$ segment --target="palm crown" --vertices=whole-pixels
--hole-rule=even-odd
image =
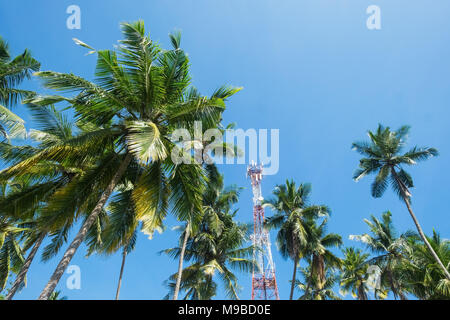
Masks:
[[[375,179],[371,187],[372,196],[377,198],[382,196],[390,182],[392,187],[400,197],[404,197],[408,198],[412,195],[408,189],[414,187],[412,177],[404,170],[403,165],[409,166],[414,165],[419,161],[425,160],[432,156],[437,156],[438,152],[435,148],[415,147],[404,153],[402,153],[410,127],[408,126],[403,126],[396,131],[391,131],[389,127],[384,127],[380,124],[375,132],[368,131],[370,142],[356,142],[352,144],[353,149],[366,157],[360,160],[359,168],[355,172],[353,178],[357,181],[369,174],[377,174]]]
[[[32,57],[30,51],[26,50],[20,55],[11,60],[8,44],[0,37],[0,122],[2,122],[3,126],[0,123],[0,134],[7,137],[7,129],[11,130],[11,133],[16,134],[23,131],[23,120],[9,110],[8,108],[19,102],[22,98],[30,96],[32,92],[16,88],[24,79],[30,78],[32,72],[39,70],[40,66],[39,62]]]

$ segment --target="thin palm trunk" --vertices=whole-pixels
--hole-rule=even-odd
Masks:
[[[398,293],[397,290],[393,275],[392,274],[391,270],[388,269],[387,272],[388,279],[394,296],[394,299],[397,300]]]
[[[294,260],[294,267],[292,280],[290,294],[290,299],[288,300],[293,300],[294,287],[295,287],[296,274],[298,262],[298,258],[296,257]]]
[[[120,272],[118,284],[115,300],[119,300],[119,296],[121,287],[122,280],[124,268],[125,263],[127,254],[126,247],[123,248],[122,260]]]
[[[179,259],[177,278],[174,294],[173,300],[177,300],[180,288],[182,275],[183,263],[185,251],[187,244],[187,243],[189,236],[189,224],[187,224],[185,232],[185,236],[183,242]]]
[[[35,256],[38,250],[47,234],[44,231],[38,238],[35,243],[33,247],[25,261],[12,286],[6,297],[6,300],[12,300],[13,297],[17,291],[24,280],[26,275]]]
[[[407,187],[405,185],[399,178],[394,168],[391,168],[391,172],[395,180],[400,187],[402,191],[402,197],[412,218],[420,236],[435,260],[438,264],[444,273],[447,279],[450,280],[450,274],[439,258],[430,244],[427,239],[411,207],[408,196],[410,194]]]
[[[38,300],[48,300],[66,269],[76,252],[78,248],[84,240],[89,229],[93,224],[101,212],[103,207],[130,163],[132,156],[128,153],[107,187],[104,191],[96,205],[88,217],[83,224],[78,233],[64,254],[46,286],[45,287],[38,298]]]
[[[403,199],[412,218],[415,224],[420,236],[424,242],[434,259],[438,264],[444,273],[444,274],[449,281],[450,279],[450,274],[439,258],[430,244],[422,230],[422,229],[415,215],[412,210],[411,206],[408,199],[404,196],[403,195]]]
[[[361,285],[358,286],[358,299],[361,300],[368,300],[366,292],[363,284],[363,280],[361,279],[360,278]]]

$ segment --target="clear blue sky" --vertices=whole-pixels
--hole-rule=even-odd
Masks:
[[[169,46],[168,33],[176,28],[182,31],[182,46],[190,55],[194,85],[205,95],[221,84],[243,85],[244,89],[230,100],[224,122],[236,122],[239,128],[280,128],[280,169],[277,175],[266,177],[263,182],[263,193],[267,198],[275,185],[291,178],[298,182],[311,182],[313,186],[313,202],[329,205],[333,212],[328,231],[341,233],[347,246],[356,244],[348,240],[348,235],[366,232],[365,218],[372,214],[379,215],[387,209],[392,211],[395,224],[400,231],[414,228],[413,223],[401,202],[390,191],[381,199],[372,199],[369,192],[370,178],[355,184],[351,178],[360,157],[349,148],[353,141],[365,138],[367,129],[374,129],[380,122],[395,128],[403,124],[412,125],[411,142],[418,145],[437,147],[442,155],[411,169],[417,187],[413,190],[413,207],[428,235],[434,227],[446,238],[450,238],[450,225],[447,209],[449,170],[445,169],[449,162],[450,146],[449,142],[450,62],[450,2],[443,0],[428,1],[344,0],[285,0],[281,1],[249,0],[206,0],[100,1],[70,0],[10,1],[0,0],[0,35],[9,41],[13,54],[29,47],[44,69],[72,73],[92,79],[96,57],[84,55],[86,50],[75,45],[70,38],[76,37],[97,48],[111,48],[120,37],[119,22],[143,19],[153,38],[165,47]],[[167,293],[162,282],[176,270],[177,263],[165,256],[159,256],[156,252],[176,244],[176,233],[169,230],[177,222],[168,218],[166,232],[150,241],[144,236],[139,237],[137,249],[128,257],[121,294],[122,299],[160,299]],[[82,290],[68,290],[65,285],[68,275],[64,275],[58,288],[71,299],[114,299],[121,256],[84,258],[85,249],[81,248],[72,262],[82,268]],[[244,222],[251,222],[251,193],[243,164],[223,167],[227,183],[247,187],[242,194],[238,219]],[[28,287],[16,296],[20,299],[35,299],[53,271],[59,257],[46,264],[34,262],[29,273]],[[273,247],[281,298],[287,298],[293,263],[282,259]],[[382,30],[370,31],[366,28],[366,8],[372,4],[380,5],[382,15]],[[66,29],[66,8],[72,4],[80,5],[82,14],[81,30]],[[241,298],[250,298],[250,276],[242,275],[239,282],[243,287]],[[25,86],[44,92],[35,79]],[[18,107],[17,112],[27,120],[29,116]]]

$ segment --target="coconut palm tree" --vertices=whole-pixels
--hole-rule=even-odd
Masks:
[[[309,279],[316,290],[320,292],[327,284],[327,269],[331,273],[341,268],[342,260],[335,255],[329,248],[339,248],[342,244],[342,240],[341,236],[335,233],[327,233],[327,219],[324,219],[318,226],[316,221],[307,221],[308,227],[307,243],[304,249],[304,255],[309,264],[309,269],[311,273]],[[329,280],[333,283],[332,279]]]
[[[29,79],[32,73],[39,70],[40,64],[31,55],[30,51],[26,49],[23,53],[12,59],[10,54],[8,45],[0,36],[0,132],[4,137],[8,137],[8,129],[13,136],[24,131],[24,121],[8,109],[15,105],[23,98],[28,97],[33,94],[29,91],[16,88],[24,79]]]
[[[74,75],[48,71],[36,73],[47,88],[63,92],[77,93],[74,97],[52,96],[37,96],[27,102],[37,106],[59,103],[67,103],[75,110],[78,123],[94,126],[98,129],[45,150],[5,170],[7,174],[17,174],[36,163],[46,160],[82,162],[93,158],[97,159],[96,164],[85,174],[54,194],[45,209],[47,214],[57,217],[58,212],[73,208],[74,216],[87,215],[85,222],[69,246],[38,299],[48,299],[80,245],[84,240],[90,228],[98,219],[106,203],[118,185],[126,184],[127,172],[140,165],[143,169],[131,194],[139,218],[147,219],[147,226],[157,228],[168,212],[169,204],[172,213],[182,221],[196,221],[202,210],[201,196],[205,183],[203,168],[197,163],[174,163],[169,155],[178,152],[177,144],[170,140],[174,130],[182,128],[193,131],[194,121],[201,121],[204,129],[215,128],[220,123],[225,106],[225,100],[240,89],[221,87],[209,97],[202,96],[190,85],[189,62],[186,54],[179,48],[180,34],[171,35],[173,50],[163,50],[146,35],[143,21],[134,23],[122,23],[123,39],[115,51],[107,50],[97,51],[77,39],[78,44],[89,48],[97,54],[96,77],[94,83]],[[97,201],[91,201],[95,194]]]
[[[238,295],[239,287],[233,268],[244,272],[249,272],[253,264],[251,259],[252,247],[243,247],[244,242],[247,240],[248,226],[240,225],[233,221],[233,215],[228,213],[224,215],[220,215],[219,219],[223,222],[222,230],[220,233],[216,233],[210,229],[195,233],[189,239],[185,251],[185,261],[193,263],[183,270],[180,287],[185,293],[185,298],[197,299],[201,300],[206,299],[211,299],[216,293],[217,285],[213,279],[217,275],[222,282],[226,291],[227,296],[232,299],[239,299]],[[168,297],[174,294],[178,272],[169,278],[167,285],[170,290]],[[179,258],[182,247],[175,247],[163,251],[173,258]]]
[[[370,220],[364,219],[372,234],[355,235],[351,235],[349,239],[363,242],[367,247],[375,256],[368,263],[376,265],[381,268],[381,282],[388,284],[386,285],[392,292],[396,300],[398,296],[402,300],[407,300],[406,293],[406,285],[400,272],[398,267],[404,263],[407,263],[407,256],[405,256],[405,250],[410,251],[408,242],[411,237],[416,235],[408,231],[398,237],[393,224],[391,211],[383,212],[381,221],[372,215]]]
[[[368,300],[367,290],[369,290],[368,283],[368,268],[367,259],[369,256],[369,254],[362,253],[361,249],[356,249],[352,247],[344,249],[344,258],[342,266],[342,270],[340,282],[341,290],[342,294],[346,294],[350,291],[355,298],[356,296],[358,300]]]
[[[408,239],[412,248],[409,252],[408,259],[402,264],[398,266],[398,271],[402,276],[403,281],[408,284],[407,290],[420,299],[425,300],[446,300],[450,299],[450,281],[442,277],[442,272],[439,266],[427,248],[420,239],[419,237]],[[433,236],[426,238],[443,263],[450,265],[450,241],[446,239],[442,239],[437,231],[433,231]]]
[[[226,190],[224,188],[223,177],[218,171],[216,166],[212,164],[206,164],[202,162],[206,170],[207,187],[204,191],[202,202],[202,210],[207,210],[196,217],[198,218],[204,215],[212,221],[214,221],[219,224],[210,226],[217,228],[217,232],[221,232],[221,224],[218,215],[221,212],[229,212],[233,204],[237,202],[239,189],[234,186],[231,187]],[[184,235],[179,256],[178,269],[176,281],[174,289],[173,300],[177,300],[181,285],[183,269],[183,262],[184,260],[186,247],[188,243],[189,237],[193,235],[193,232],[200,231],[195,224],[192,224],[192,220],[189,220],[184,227],[183,235]],[[201,226],[203,222],[201,220],[197,220],[198,226]],[[227,146],[223,146],[222,147],[227,148]]]
[[[292,300],[295,286],[296,272],[299,261],[303,254],[307,244],[308,231],[309,225],[307,222],[316,218],[329,215],[330,211],[326,206],[320,205],[308,205],[311,189],[311,184],[301,184],[298,188],[293,181],[286,180],[286,185],[277,185],[273,193],[274,198],[263,202],[263,206],[268,207],[275,211],[274,215],[266,219],[265,224],[268,229],[279,228],[277,239],[278,249],[283,257],[292,259],[294,262],[294,268],[290,293],[290,300]]]
[[[384,127],[380,124],[376,132],[368,132],[370,142],[354,142],[352,145],[354,150],[366,157],[360,160],[359,167],[355,172],[353,178],[357,181],[369,174],[376,173],[376,177],[371,187],[371,192],[373,197],[378,198],[382,196],[390,183],[393,189],[404,202],[412,218],[420,236],[430,252],[442,270],[445,277],[450,281],[450,273],[441,261],[429,243],[411,207],[410,199],[411,195],[410,188],[414,187],[412,177],[404,170],[403,166],[409,166],[414,165],[419,161],[423,161],[433,156],[438,156],[438,151],[434,148],[422,148],[416,146],[403,154],[402,151],[410,127],[404,126],[396,131],[391,131],[389,127]]]
[[[207,275],[201,265],[197,264],[193,264],[183,269],[182,278],[180,284],[180,292],[184,292],[183,300],[211,300],[217,293],[217,283],[213,279],[212,275]],[[169,290],[168,294],[162,299],[166,299],[164,300],[170,299],[173,295],[175,290],[176,280],[179,274],[173,274],[165,283],[165,284]]]
[[[300,273],[302,281],[296,279],[296,288],[300,290],[303,294],[299,298],[299,300],[341,300],[341,298],[334,292],[334,288],[339,281],[339,277],[332,268],[325,268],[325,281],[321,280],[311,272],[311,265],[309,265],[305,268],[300,268]]]
[[[167,285],[170,290],[168,297],[174,294],[179,281],[179,287],[185,291],[185,298],[198,299],[209,299],[215,295],[217,286],[214,281],[214,275],[218,274],[224,284],[228,297],[238,299],[238,288],[237,279],[231,270],[236,268],[242,271],[249,271],[253,265],[249,258],[253,251],[251,247],[242,247],[248,237],[248,226],[239,224],[234,221],[236,211],[232,211],[232,205],[238,201],[239,188],[232,186],[224,188],[223,183],[223,176],[218,173],[217,168],[213,165],[207,165],[206,169],[208,173],[208,185],[203,196],[203,213],[201,221],[196,232],[191,235],[185,247],[183,260],[193,262],[190,266],[184,269],[179,280],[179,272],[170,277]],[[180,246],[162,251],[174,258],[180,258],[184,248]],[[182,230],[180,244],[184,242],[186,230]]]
[[[0,214],[6,217],[12,217],[26,221],[29,230],[24,238],[24,252],[31,249],[6,298],[10,300],[22,285],[31,264],[45,237],[50,236],[50,242],[44,249],[42,258],[46,261],[55,256],[61,247],[67,239],[68,232],[73,222],[71,207],[67,209],[65,213],[55,216],[43,214],[45,205],[55,192],[68,184],[73,180],[81,176],[92,164],[87,162],[83,165],[79,162],[75,165],[70,164],[70,159],[64,159],[60,161],[53,161],[43,160],[23,170],[18,174],[11,175],[4,171],[0,173],[0,179],[5,182],[13,178],[14,184],[21,187],[0,201]],[[56,110],[54,106],[39,107],[28,105],[38,129],[31,130],[29,136],[33,140],[33,145],[15,146],[5,143],[0,143],[0,153],[3,159],[14,166],[42,152],[72,139],[76,136],[77,131],[88,132],[87,128],[77,127],[62,113]]]

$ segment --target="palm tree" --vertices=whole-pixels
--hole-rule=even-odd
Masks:
[[[406,286],[398,269],[401,264],[405,263],[407,258],[404,253],[405,249],[409,251],[408,244],[408,240],[414,235],[410,232],[404,233],[398,237],[392,222],[392,213],[388,211],[383,213],[381,221],[372,215],[370,220],[364,220],[370,229],[371,234],[355,235],[351,235],[349,239],[360,241],[366,244],[369,250],[376,256],[370,260],[370,264],[376,264],[381,270],[381,281],[387,283],[387,287],[393,292],[395,300],[398,297],[403,300],[408,300],[405,294]]]
[[[285,259],[289,257],[294,261],[294,268],[290,293],[290,299],[292,301],[295,284],[297,266],[303,250],[307,246],[308,228],[309,226],[307,222],[319,217],[329,215],[330,211],[326,206],[310,205],[308,204],[311,188],[311,184],[302,184],[297,188],[295,182],[287,180],[285,185],[277,185],[273,192],[274,198],[264,202],[263,206],[267,206],[271,208],[276,212],[275,215],[266,219],[265,224],[268,229],[279,228],[277,239],[278,248],[281,254]]]
[[[175,258],[181,258],[181,254],[184,253],[183,260],[194,262],[189,267],[185,268],[181,274],[181,280],[179,282],[180,272],[170,277],[168,284],[170,291],[169,296],[175,293],[178,281],[179,288],[186,292],[185,298],[198,299],[209,299],[215,295],[217,286],[212,279],[217,272],[223,282],[228,296],[234,299],[238,299],[238,290],[237,279],[231,270],[237,268],[243,271],[250,271],[253,264],[249,256],[253,253],[252,247],[242,247],[248,236],[248,226],[239,224],[234,221],[235,211],[231,212],[233,204],[238,201],[239,188],[232,186],[224,188],[223,183],[223,176],[218,173],[217,168],[213,165],[207,165],[206,169],[208,173],[208,185],[203,195],[203,215],[197,230],[188,240],[183,253],[183,246],[168,249],[163,252]],[[184,242],[186,230],[183,230],[180,239],[180,243]]]
[[[62,215],[60,211],[58,216],[46,215],[43,209],[48,200],[59,190],[84,173],[93,164],[88,162],[82,165],[79,161],[76,166],[71,164],[69,158],[61,161],[51,161],[43,160],[13,175],[4,172],[0,172],[0,180],[7,181],[13,177],[14,185],[20,187],[6,197],[0,200],[0,214],[6,217],[11,217],[25,221],[29,230],[26,234],[23,250],[31,249],[6,298],[10,301],[22,285],[32,262],[44,239],[49,235],[52,241],[44,248],[42,260],[46,261],[55,256],[65,241],[73,219],[73,208],[69,208]],[[39,129],[32,129],[29,136],[33,141],[35,145],[15,146],[5,143],[0,143],[0,153],[4,160],[14,165],[22,162],[33,156],[45,151],[49,148],[57,146],[75,138],[75,130],[87,132],[87,128],[77,127],[67,119],[65,115],[55,109],[54,106],[40,107],[29,105],[33,118]]]
[[[244,225],[240,225],[233,221],[233,215],[227,213],[219,217],[223,224],[221,233],[216,233],[210,229],[195,233],[189,239],[185,251],[185,261],[192,261],[192,264],[183,270],[180,286],[186,293],[186,297],[190,297],[194,299],[211,299],[216,293],[217,286],[214,280],[214,276],[218,275],[224,286],[228,297],[234,299],[239,299],[238,294],[239,288],[236,277],[232,270],[235,269],[245,272],[249,272],[253,264],[250,257],[252,253],[252,247],[242,247],[245,241],[247,240],[248,226]],[[170,290],[169,296],[174,294],[176,281],[178,272],[169,278],[168,286]],[[174,258],[179,258],[182,248],[176,247],[163,251]]]
[[[213,276],[205,274],[205,271],[200,264],[193,264],[183,269],[181,282],[180,283],[180,292],[184,292],[183,300],[210,300],[216,295],[217,291],[217,284],[213,280]],[[179,273],[172,275],[165,283],[170,292],[163,298],[167,300],[174,296],[173,295],[175,290],[176,282]]]
[[[442,277],[442,272],[439,266],[423,242],[419,241],[419,237],[414,238],[410,237],[409,242],[412,249],[409,252],[408,259],[402,264],[398,266],[398,271],[402,276],[403,281],[408,285],[408,291],[420,299],[427,300],[446,300],[450,299],[450,281]],[[446,239],[442,239],[437,231],[433,231],[433,236],[426,238],[443,263],[450,265],[450,241]]]
[[[364,254],[360,249],[356,249],[352,247],[344,249],[344,255],[345,255],[342,266],[342,270],[340,284],[342,293],[345,294],[350,291],[354,297],[356,297],[360,300],[368,300],[367,291],[369,290],[367,281],[368,276],[367,271],[368,267],[367,260],[370,254]]]
[[[12,59],[9,50],[8,45],[0,36],[0,123],[0,132],[4,137],[8,137],[7,130],[8,128],[12,134],[17,134],[24,131],[24,121],[8,109],[24,98],[33,94],[29,91],[18,89],[17,86],[24,80],[30,78],[32,72],[39,71],[40,65],[31,55],[27,49],[20,55]]]
[[[45,209],[47,214],[57,217],[59,211],[67,211],[67,207],[73,208],[73,218],[86,213],[87,218],[62,258],[38,299],[48,299],[90,228],[98,219],[107,201],[118,185],[126,184],[128,172],[137,167],[143,167],[132,193],[132,197],[138,217],[146,220],[148,228],[160,226],[169,209],[181,221],[195,221],[202,210],[201,197],[205,182],[202,166],[195,163],[175,165],[168,156],[176,149],[177,144],[171,141],[171,133],[178,128],[192,129],[196,120],[201,121],[205,130],[219,126],[225,106],[225,100],[240,89],[221,87],[210,97],[201,96],[190,84],[188,57],[180,47],[180,37],[178,33],[170,36],[174,49],[163,50],[146,36],[143,22],[121,24],[124,38],[118,47],[118,52],[109,50],[99,51],[92,49],[97,55],[96,80],[92,82],[71,74],[65,74],[49,71],[37,73],[47,88],[65,92],[78,92],[76,96],[69,98],[61,96],[36,96],[28,102],[38,107],[66,101],[75,110],[78,122],[97,129],[45,150],[4,171],[9,174],[17,174],[41,161],[70,161],[74,164],[95,158],[97,162],[88,172],[55,193]],[[80,45],[91,48],[79,40]],[[97,201],[92,201],[94,195]]]
[[[380,124],[376,132],[368,132],[370,142],[353,142],[353,149],[366,157],[360,160],[359,167],[354,174],[353,178],[357,181],[369,174],[376,173],[377,175],[371,187],[371,192],[373,197],[378,198],[382,196],[390,182],[393,189],[404,202],[412,218],[421,238],[436,261],[441,268],[446,278],[450,281],[450,273],[440,260],[429,243],[411,207],[410,201],[411,195],[410,188],[414,187],[412,177],[403,169],[403,165],[414,165],[419,161],[427,160],[430,157],[438,155],[438,151],[433,148],[420,148],[416,146],[403,154],[402,151],[410,127],[404,126],[396,131],[391,131],[389,127],[384,127]]]
[[[306,268],[300,268],[300,274],[303,279],[302,281],[296,279],[296,288],[303,292],[299,299],[300,300],[341,300],[341,298],[334,292],[334,288],[338,282],[339,277],[332,268],[326,268],[324,273],[325,277],[324,276],[325,281],[321,280],[316,276],[312,276],[311,265]]]
[[[311,285],[315,286],[315,290],[320,292],[326,285],[328,280],[327,277],[327,269],[331,273],[337,269],[340,269],[343,261],[335,255],[328,249],[333,247],[338,248],[342,245],[342,240],[341,236],[335,233],[327,233],[327,219],[324,219],[318,226],[315,221],[308,221],[308,228],[307,243],[304,251],[304,255],[309,263],[311,275],[308,279],[311,280]]]

